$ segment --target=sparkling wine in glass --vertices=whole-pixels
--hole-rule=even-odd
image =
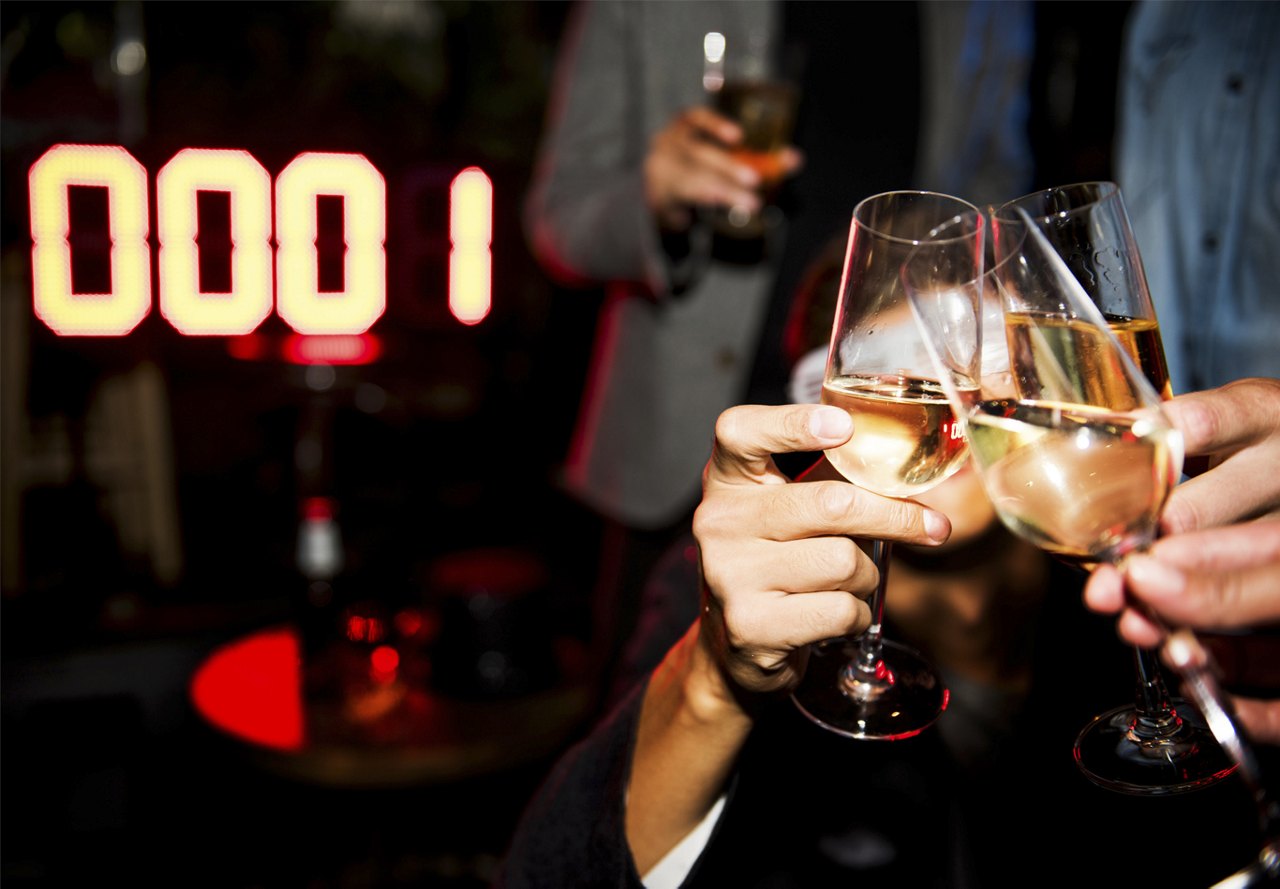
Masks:
[[[910,259],[902,271],[911,303],[968,440],[972,456],[996,512],[1007,527],[1057,557],[1073,563],[1119,563],[1130,553],[1147,550],[1157,535],[1161,511],[1180,474],[1183,456],[1181,436],[1160,409],[1162,400],[1095,305],[1028,215],[1015,213],[1005,221],[1003,257],[988,274],[960,290],[939,291],[917,268],[924,260]],[[1073,748],[1077,766],[1094,782],[1111,790],[1140,795],[1168,794],[1204,787],[1231,774],[1236,767],[1190,705],[1174,708],[1159,680],[1139,682],[1136,701],[1089,723]],[[1014,219],[1024,223],[1015,237]]]
[[[920,249],[936,257],[935,276],[939,283],[968,281],[982,271],[984,218],[975,207],[956,198],[929,192],[901,191],[872,196],[858,204],[853,213],[821,399],[850,413],[855,431],[847,444],[826,452],[826,458],[847,480],[870,491],[889,497],[906,497],[925,492],[953,475],[968,458],[967,446],[907,304],[899,272],[910,251]],[[946,706],[949,694],[937,671],[918,651],[883,637],[884,596],[889,570],[890,542],[865,541],[880,572],[880,582],[870,601],[872,624],[861,637],[830,640],[811,646],[806,672],[792,696],[799,709],[818,725],[851,738],[891,740],[913,737],[934,723]],[[949,238],[925,242],[937,226],[952,219],[956,222]]]
[[[1120,190],[1114,183],[1097,181],[1050,188],[1013,200],[992,213],[994,265],[1013,302],[1006,300],[1006,334],[1016,364],[1034,361],[1033,348],[1052,350],[1056,364],[1077,375],[1080,397],[1092,406],[1123,405],[1131,398],[1129,380],[1108,354],[1113,337],[1162,400],[1172,395],[1159,327]],[[1134,647],[1135,700],[1101,714],[1082,731],[1074,747],[1077,764],[1092,781],[1110,789],[1131,794],[1166,794],[1205,787],[1233,771],[1193,704],[1170,696],[1155,652]],[[1004,262],[1010,258],[1028,260],[1028,252],[1047,244],[1084,294],[1101,316],[1112,337],[1102,338],[1097,325],[1074,310],[1068,297],[1054,293],[1048,273],[1035,277],[1023,266]],[[1045,547],[1059,558],[1089,571],[1099,561],[1071,546]],[[1147,767],[1164,754],[1186,766],[1175,775],[1162,767]],[[1108,449],[1108,460],[1121,460],[1122,447]],[[1033,244],[1026,243],[1029,226],[1042,237]],[[1021,296],[1031,286],[1041,288],[1031,299]],[[1136,488],[1124,487],[1130,497],[1144,496]],[[1124,757],[1136,749],[1147,749],[1143,755]]]
[[[1177,481],[1182,457],[1180,436],[1161,411],[1160,399],[1112,328],[1029,216],[1019,210],[1010,218],[1023,221],[1023,230],[1002,264],[961,288],[939,288],[932,283],[928,256],[910,258],[903,268],[904,287],[939,375],[968,438],[975,463],[999,516],[1009,528],[1056,554],[1082,562],[1116,562],[1152,544],[1165,498]],[[1085,773],[1105,787],[1149,796],[1162,776],[1169,793],[1201,787],[1229,774],[1239,774],[1255,801],[1261,838],[1259,853],[1240,870],[1213,885],[1215,889],[1273,886],[1280,877],[1280,802],[1270,796],[1253,749],[1235,721],[1230,697],[1222,690],[1211,656],[1186,627],[1170,630],[1162,649],[1206,719],[1215,747],[1177,720],[1157,725],[1167,731],[1148,734],[1140,719],[1111,738],[1115,745],[1108,757],[1076,758],[1082,768],[1111,769],[1106,775]],[[1015,335],[1007,321],[1024,313],[1031,319]],[[1073,336],[1063,340],[1060,322],[1064,313],[1072,320]]]

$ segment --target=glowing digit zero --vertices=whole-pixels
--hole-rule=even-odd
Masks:
[[[147,212],[147,172],[124,148],[117,146],[57,145],[48,150],[29,170],[34,313],[57,334],[70,336],[123,335],[134,329],[150,311],[151,299]],[[95,186],[107,189],[109,218],[111,289],[108,293],[76,294],[72,293],[69,192],[70,186]]]
[[[385,269],[385,180],[364,156],[351,154],[303,153],[293,160],[276,179],[277,258],[277,311],[289,326],[301,334],[363,333],[384,313],[386,298]],[[320,195],[338,195],[344,199],[344,229],[346,236],[345,286],[341,293],[320,292],[318,288],[317,216],[316,199]]]
[[[160,311],[179,332],[191,335],[238,335],[253,332],[272,310],[271,229],[271,178],[265,169],[246,151],[187,148],[177,153],[157,176],[157,215],[159,246]],[[229,191],[231,200],[232,282],[231,293],[202,293],[199,289],[197,191]]]
[[[491,306],[492,182],[480,168],[470,167],[459,173],[452,182],[450,193],[450,232],[451,246],[449,264],[449,308],[455,318],[466,324],[475,324],[486,318]]]

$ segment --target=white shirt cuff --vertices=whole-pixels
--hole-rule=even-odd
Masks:
[[[697,826],[642,877],[642,882],[646,889],[676,889],[686,878],[705,847],[725,805],[726,796],[722,794]]]

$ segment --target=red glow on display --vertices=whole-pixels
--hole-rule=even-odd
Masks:
[[[282,357],[289,363],[301,365],[333,365],[354,366],[372,364],[381,354],[381,342],[376,335],[367,333],[356,335],[326,335],[320,336],[293,334],[286,339],[282,348]]]
[[[305,722],[302,703],[302,661],[299,641],[295,631],[289,628],[278,628],[254,634],[226,645],[213,653],[197,670],[190,683],[190,695],[195,707],[212,725],[241,739],[275,749],[293,751],[301,749],[306,741]]]
[[[256,361],[263,360],[269,356],[270,346],[268,339],[260,334],[254,333],[228,338],[226,344],[227,352],[233,358],[244,361]]]

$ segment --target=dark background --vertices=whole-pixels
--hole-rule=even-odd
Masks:
[[[262,353],[248,357],[221,337],[182,337],[155,311],[128,337],[57,338],[32,312],[26,170],[57,142],[124,145],[153,176],[182,147],[246,149],[274,176],[300,151],[362,152],[387,178],[388,307],[375,328],[383,356],[370,366],[339,368],[327,393],[328,490],[337,504],[345,561],[336,602],[413,607],[435,620],[447,605],[433,580],[451,556],[493,551],[479,561],[538,566],[526,576],[524,636],[549,647],[585,632],[596,528],[554,483],[584,375],[599,293],[557,289],[537,270],[520,232],[519,211],[546,106],[556,45],[571,7],[567,2],[196,2],[9,3],[3,4],[3,280],[3,614],[3,881],[14,887],[117,881],[124,885],[309,886],[484,885],[523,804],[550,762],[551,752],[463,779],[365,789],[320,785],[266,769],[200,719],[186,694],[189,677],[218,645],[297,617],[301,580],[295,558],[300,498],[309,493],[295,466],[295,449],[317,407],[304,371],[273,352],[288,332],[274,314],[259,330]],[[1037,187],[1109,176],[1116,60],[1126,3],[1041,4],[1030,132],[1037,155]],[[102,430],[105,388],[142,367],[159,369],[172,463],[163,492],[174,507],[182,562],[176,575],[159,576],[150,551],[122,533],[119,498],[139,485]],[[445,312],[446,188],[454,173],[480,165],[494,181],[493,312],[481,325],[464,327]],[[130,35],[146,45],[147,67],[133,78],[112,73],[112,49]]]

